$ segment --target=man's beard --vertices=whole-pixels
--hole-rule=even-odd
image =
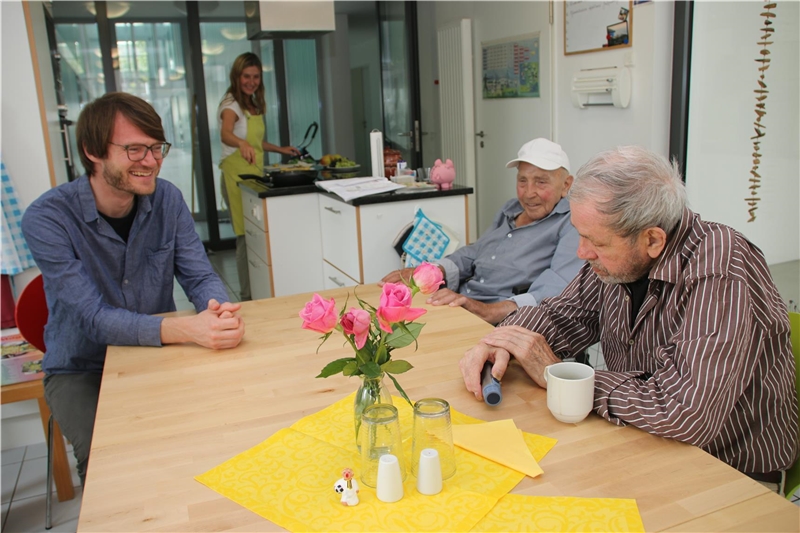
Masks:
[[[588,261],[591,266],[602,271],[599,273],[595,270],[596,275],[605,283],[610,284],[624,284],[634,282],[644,277],[650,270],[654,261],[647,256],[643,258],[636,258],[626,264],[623,271],[611,275],[598,261]]]
[[[152,181],[152,187],[142,189],[138,189],[128,180],[126,180],[127,172],[124,172],[118,169],[111,170],[107,165],[103,170],[103,176],[107,184],[111,187],[115,189],[137,195],[151,195],[155,190],[155,180]]]

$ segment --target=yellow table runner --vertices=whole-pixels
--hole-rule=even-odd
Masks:
[[[562,517],[570,524],[603,523],[602,531],[634,531],[616,526],[633,522],[621,519],[630,512],[630,500],[603,500],[592,507],[569,507],[569,513],[564,513],[564,498],[542,498],[533,504],[535,498],[507,495],[525,476],[521,473],[457,447],[455,449],[457,468],[455,476],[445,482],[443,492],[434,496],[422,496],[415,489],[416,480],[410,473],[404,483],[405,497],[397,503],[387,504],[377,500],[374,489],[362,486],[359,494],[360,504],[355,507],[342,506],[332,487],[345,467],[353,467],[357,480],[360,475],[360,461],[355,444],[353,428],[353,394],[329,407],[302,419],[289,428],[280,430],[263,442],[197,477],[198,481],[263,517],[291,531],[468,531],[477,525],[481,531],[517,529],[509,521],[505,506],[546,517],[548,512]],[[404,400],[394,397],[394,404],[398,408],[406,455],[410,457],[413,410]],[[555,444],[557,440],[522,432],[535,460],[540,461]],[[483,423],[479,420],[452,410],[453,424]],[[599,505],[607,511],[605,522],[585,516]],[[548,500],[561,500],[551,507]],[[602,500],[584,500],[591,503]]]

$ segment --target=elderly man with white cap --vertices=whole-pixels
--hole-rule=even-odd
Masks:
[[[583,263],[576,255],[579,237],[570,220],[570,206],[566,197],[574,178],[570,174],[568,157],[559,145],[543,138],[537,138],[523,145],[515,158],[507,164],[507,168],[517,168],[516,181],[517,198],[509,200],[495,216],[492,224],[477,242],[459,249],[441,260],[439,265],[445,276],[447,286],[434,293],[427,301],[433,305],[461,306],[494,325],[520,306],[536,306],[543,298],[558,295],[575,276]],[[401,277],[408,279],[412,269],[393,271],[382,282],[397,282]]]

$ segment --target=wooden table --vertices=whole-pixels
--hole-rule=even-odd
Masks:
[[[337,332],[317,353],[318,334],[301,329],[298,313],[310,294],[247,302],[241,309],[247,325],[244,342],[234,350],[214,351],[187,344],[162,348],[109,347],[100,395],[90,461],[78,531],[273,531],[281,528],[198,483],[192,478],[261,442],[280,429],[339,400],[357,388],[358,380],[337,376],[325,379],[314,379],[326,362],[351,355]],[[528,495],[635,498],[647,530],[706,531],[799,531],[800,509],[699,449],[674,441],[655,437],[632,427],[617,427],[593,415],[577,425],[557,422],[546,408],[546,394],[517,366],[512,366],[503,381],[504,400],[499,408],[490,408],[466,392],[456,363],[491,327],[461,308],[430,307],[419,294],[414,304],[428,308],[416,353],[411,346],[395,352],[395,357],[409,360],[416,367],[399,378],[412,400],[430,396],[446,398],[456,410],[487,421],[512,417],[519,428],[558,439],[558,443],[540,464],[546,473],[535,479],[525,478],[512,492]],[[377,305],[379,291],[374,285],[359,288],[359,296]],[[337,306],[344,304],[347,288],[322,293],[336,298]]]
[[[33,399],[37,400],[46,442],[48,434],[50,411],[44,397],[43,383],[41,379],[2,386],[0,390],[0,403],[4,404]],[[59,502],[74,499],[74,489],[63,436],[57,423],[54,422],[53,429],[53,474]]]

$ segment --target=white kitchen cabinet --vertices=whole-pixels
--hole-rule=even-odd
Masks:
[[[315,291],[324,289],[322,266],[322,251],[318,197],[317,192],[302,194],[259,198],[256,191],[247,187],[240,187],[242,194],[252,298],[256,299]]]
[[[323,263],[324,289],[333,289],[345,287],[349,287],[358,285],[357,281],[351,278],[324,260]]]
[[[256,255],[250,253],[250,249],[248,247],[248,270],[250,282],[251,294],[252,299],[259,299],[270,298],[272,295],[272,285],[270,267]]]
[[[353,206],[328,195],[321,195],[319,200],[323,258],[326,263],[340,273],[338,280],[342,281],[342,273],[358,283],[375,283],[392,271],[402,267],[400,259],[392,245],[394,240],[407,224],[413,221],[417,209],[421,209],[431,220],[445,225],[453,232],[461,245],[466,244],[466,195],[398,201]]]
[[[358,208],[327,196],[320,195],[319,202],[319,214],[321,227],[322,247],[323,259],[351,278],[358,281],[362,279],[361,264],[360,260]]]

